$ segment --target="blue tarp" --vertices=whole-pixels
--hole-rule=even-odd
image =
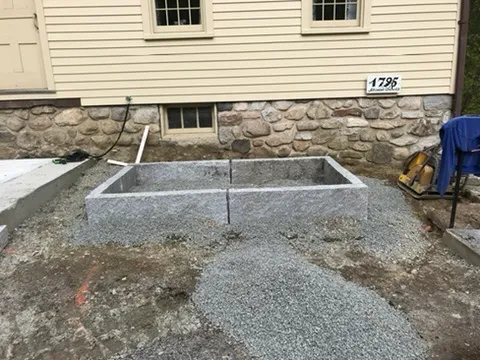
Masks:
[[[440,131],[440,135],[442,148],[442,153],[437,188],[440,194],[444,195],[450,181],[452,175],[456,169],[458,158],[458,151],[465,152],[462,170],[462,174],[471,174],[480,175],[480,152],[470,152],[473,150],[480,149],[480,116],[460,116],[452,119],[446,122],[442,127]]]

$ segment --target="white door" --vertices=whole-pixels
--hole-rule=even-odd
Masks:
[[[38,89],[46,89],[47,87],[42,56],[35,10],[34,0],[0,0],[0,89],[5,90]]]

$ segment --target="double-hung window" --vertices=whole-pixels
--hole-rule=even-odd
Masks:
[[[213,37],[212,0],[142,0],[144,35],[145,39],[193,38],[198,37]]]
[[[370,0],[302,0],[302,34],[309,34],[334,33],[362,32],[368,32],[370,23]]]

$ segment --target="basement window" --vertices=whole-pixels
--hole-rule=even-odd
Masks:
[[[212,0],[142,0],[143,21],[144,29],[144,39],[194,38],[197,37],[213,37],[213,31]]]
[[[365,32],[369,32],[370,20],[371,0],[302,0],[302,34],[342,33]]]
[[[167,136],[172,135],[187,135],[210,134],[216,134],[215,110],[213,106],[205,105],[180,105],[182,106],[173,105],[171,106],[165,106],[163,110],[163,119],[162,134]]]

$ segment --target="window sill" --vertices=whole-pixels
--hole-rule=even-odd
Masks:
[[[158,40],[179,39],[202,38],[213,38],[215,34],[207,32],[167,32],[163,33],[152,33],[144,34],[144,40]]]
[[[163,141],[164,140],[191,140],[192,138],[211,139],[217,139],[218,135],[216,133],[212,132],[213,133],[194,133],[174,134],[166,134],[162,136]]]
[[[363,27],[310,27],[306,28],[302,28],[302,35],[311,35],[332,34],[337,34],[360,33],[369,33],[371,29]]]

